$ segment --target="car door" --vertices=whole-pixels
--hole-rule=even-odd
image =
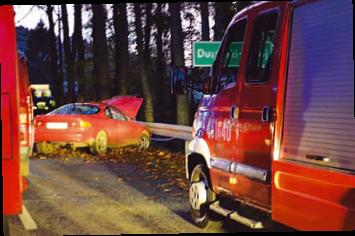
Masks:
[[[100,124],[100,127],[103,127],[105,131],[108,135],[108,141],[109,145],[115,145],[118,143],[116,131],[116,127],[117,123],[116,120],[113,119],[113,116],[111,112],[110,107],[106,106],[104,110],[104,115],[108,118],[103,119],[97,122]],[[98,131],[100,130],[99,128]]]
[[[273,8],[267,5],[267,10],[260,9],[256,14],[250,17],[251,30],[248,34],[248,51],[244,69],[240,74],[239,112],[237,132],[238,136],[235,148],[236,152],[234,163],[236,163],[233,171],[238,175],[237,185],[234,190],[234,194],[240,198],[267,209],[271,208],[271,189],[270,185],[271,165],[271,149],[273,129],[273,110],[275,106],[277,78],[277,58],[278,54],[276,49],[280,38],[277,33],[277,28],[282,25],[278,20],[282,10],[282,5],[278,6],[279,3],[269,3],[276,6]]]
[[[113,126],[114,132],[114,140],[116,140],[116,144],[121,145],[125,145],[131,142],[133,136],[132,132],[132,128],[129,121],[128,120],[121,111],[114,107],[110,106],[109,109],[112,115],[112,119],[114,120],[114,128]]]

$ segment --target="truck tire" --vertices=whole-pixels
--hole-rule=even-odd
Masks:
[[[207,167],[203,164],[199,164],[194,167],[191,176],[189,186],[189,201],[190,209],[193,221],[198,227],[209,230],[217,230],[221,228],[223,224],[222,221],[223,217],[214,212],[209,210],[209,204],[216,200],[217,197],[215,191],[214,193],[212,189]]]
[[[101,130],[102,131],[99,131],[97,135],[94,143],[90,146],[90,150],[92,154],[97,154],[102,155],[106,153],[108,144],[108,140],[107,135],[105,131]]]

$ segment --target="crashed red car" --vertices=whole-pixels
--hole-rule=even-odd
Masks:
[[[67,104],[45,115],[38,115],[35,119],[35,141],[38,152],[47,153],[51,153],[55,147],[62,146],[71,145],[74,149],[80,147],[89,147],[91,152],[97,154],[104,154],[109,147],[133,145],[138,145],[142,148],[148,148],[150,143],[150,132],[148,128],[142,124],[137,123],[135,120],[137,113],[144,99],[133,96],[117,96],[107,100],[97,103],[75,103]]]

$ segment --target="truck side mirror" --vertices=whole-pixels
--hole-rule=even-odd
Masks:
[[[182,66],[178,66],[176,67],[174,66],[170,68],[169,76],[170,80],[170,86],[171,94],[177,94],[175,95],[183,94],[187,94],[188,88],[188,78],[187,71],[186,67]]]

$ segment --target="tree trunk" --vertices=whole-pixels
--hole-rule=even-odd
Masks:
[[[151,12],[152,8],[152,3],[146,3],[144,4],[145,8],[146,18],[146,22],[144,32],[144,57],[146,66],[148,66],[149,61],[150,57],[150,47],[149,47],[151,32],[152,20],[152,16]]]
[[[58,58],[56,46],[56,40],[54,31],[53,12],[53,6],[51,5],[47,5],[47,10],[46,10],[48,18],[49,24],[49,53],[51,68],[51,75],[53,79],[54,83],[54,85],[53,94],[56,101],[56,104],[61,104],[61,101],[60,101],[63,96],[62,92],[63,92],[62,84],[60,84],[60,82],[58,72]]]
[[[156,36],[157,58],[157,78],[158,86],[156,87],[157,91],[157,99],[159,103],[159,104],[168,105],[170,104],[169,99],[165,99],[166,97],[166,91],[169,91],[169,88],[167,84],[167,78],[165,78],[165,71],[166,65],[163,50],[162,34],[163,26],[162,20],[161,7],[162,3],[157,3],[157,7],[155,19],[156,19],[157,32]]]
[[[137,46],[139,61],[139,69],[141,73],[141,78],[143,94],[145,100],[144,103],[144,112],[145,120],[148,122],[154,122],[153,96],[152,95],[148,80],[148,75],[145,60],[145,56],[144,58],[145,53],[143,50],[143,36],[141,18],[141,7],[139,3],[134,3],[135,20],[135,24],[137,37]],[[149,33],[150,35],[150,30]]]
[[[171,27],[171,37],[172,53],[171,51],[172,59],[172,66],[184,66],[184,53],[183,42],[182,27],[180,15],[180,3],[169,3],[169,8],[171,16],[170,29]],[[176,106],[177,120],[177,124],[185,125],[189,125],[190,121],[189,120],[189,103],[187,95],[176,95]]]
[[[74,94],[74,69],[73,62],[74,62],[72,54],[71,49],[69,34],[68,22],[66,5],[65,4],[61,4],[62,14],[63,29],[64,35],[64,49],[66,68],[67,73],[68,89],[68,97],[67,97],[69,102],[73,102],[75,101]]]
[[[65,60],[67,71],[68,91],[68,99],[71,103],[75,101],[74,88],[74,64],[73,55],[72,55],[70,42],[69,33],[66,4],[61,4],[62,12],[63,31],[64,33],[64,48]]]
[[[93,42],[94,74],[94,78],[97,90],[96,99],[103,100],[108,98],[111,96],[110,89],[110,84],[108,72],[108,58],[107,43],[105,27],[106,13],[102,4],[92,4],[93,16],[92,23],[93,21]]]
[[[128,69],[129,71],[128,64],[129,60],[128,43],[128,25],[127,16],[126,3],[121,3],[117,4],[114,4],[113,9],[113,15],[115,34],[115,86],[114,91],[118,93],[123,95],[128,94]]]
[[[74,59],[77,54],[78,56],[76,64],[76,77],[78,80],[79,87],[78,96],[78,101],[83,102],[85,99],[85,50],[83,38],[82,33],[82,4],[75,4],[74,7],[74,16],[75,14],[74,23],[74,30],[73,51]]]
[[[210,39],[209,33],[210,35],[209,28],[209,15],[208,6],[208,2],[201,2],[200,5],[201,16],[202,28],[202,40],[205,41],[209,41]]]
[[[226,28],[230,22],[232,18],[234,13],[232,9],[233,7],[232,2],[215,2],[215,24],[213,28],[214,28],[214,40],[219,42],[222,38]]]
[[[59,104],[57,104],[58,106],[64,104],[64,93],[63,80],[64,76],[63,67],[63,55],[62,50],[63,52],[61,37],[62,29],[61,24],[62,20],[60,6],[58,6],[58,11],[57,15],[58,21],[58,42],[59,60],[59,73],[58,90],[60,91],[59,96],[61,96],[57,99],[59,99]]]

